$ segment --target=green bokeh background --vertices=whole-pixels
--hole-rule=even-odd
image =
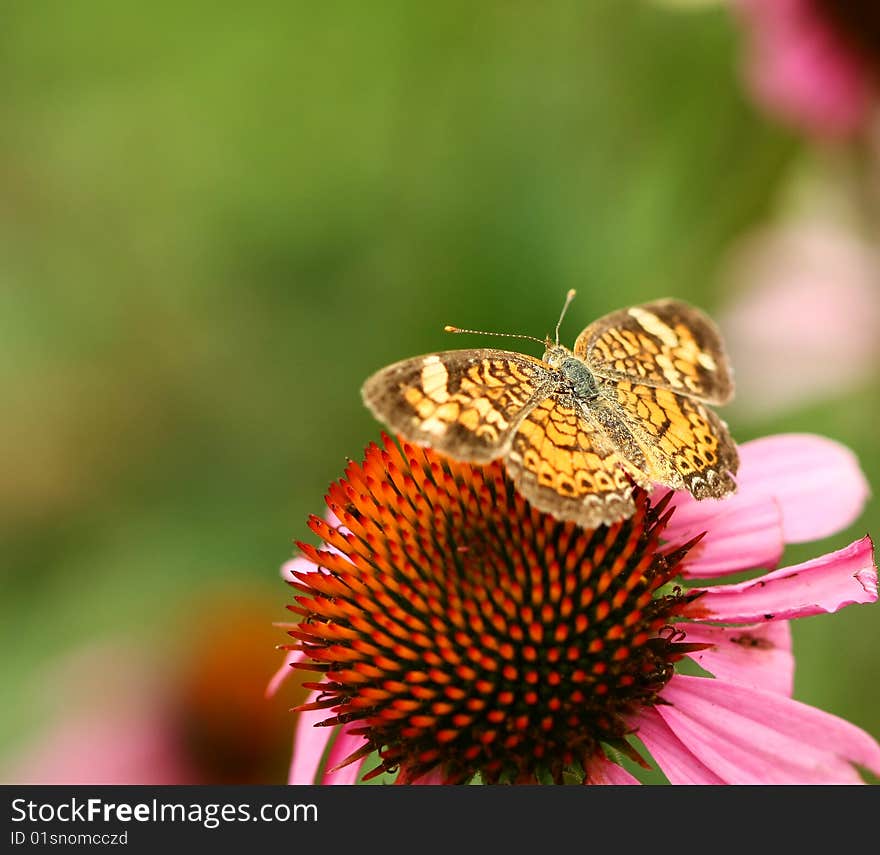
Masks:
[[[158,0],[147,7],[108,3],[5,3],[0,38],[0,376],[3,416],[0,422],[0,634],[5,702],[0,706],[0,758],[35,733],[54,711],[34,705],[35,689],[56,659],[89,641],[125,639],[173,657],[181,618],[205,619],[200,605],[214,589],[235,583],[266,599],[266,622],[283,620],[290,594],[277,575],[328,485],[380,430],[360,402],[359,386],[370,372],[401,357],[464,344],[441,333],[444,323],[543,335],[551,328],[567,288],[579,289],[563,330],[568,343],[589,320],[623,305],[670,295],[718,310],[718,267],[734,240],[771,215],[785,181],[803,160],[806,145],[757,113],[741,89],[739,35],[724,8],[684,15],[632,0],[582,2],[181,4]],[[850,719],[880,738],[880,652],[877,608],[861,607],[795,624],[796,697]],[[730,424],[739,440],[782,430],[815,431],[855,448],[873,485],[880,484],[876,428],[880,391],[875,385],[775,419]],[[785,559],[801,560],[880,528],[880,505],[874,499],[853,528],[821,543],[790,549]],[[217,615],[217,645],[223,645],[223,615]]]

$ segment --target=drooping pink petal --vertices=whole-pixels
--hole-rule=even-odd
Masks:
[[[640,781],[618,764],[610,760],[600,751],[588,762],[584,784],[597,785],[641,785]]]
[[[296,573],[307,573],[316,570],[316,565],[309,561],[304,556],[298,556],[287,561],[282,565],[280,570],[282,578],[288,582],[296,582]]]
[[[687,643],[710,643],[712,647],[692,653],[690,657],[707,671],[721,680],[790,696],[793,690],[794,660],[792,653],[790,624],[786,621],[774,621],[760,624],[734,627],[692,623],[678,625],[677,629],[685,631]]]
[[[295,732],[292,759],[288,780],[289,784],[314,784],[319,768],[334,728],[314,727],[327,717],[327,711],[319,709],[299,712]],[[320,693],[315,689],[306,699],[306,703],[313,703]]]
[[[300,651],[289,651],[285,657],[283,662],[279,668],[270,680],[267,686],[265,694],[267,698],[273,697],[287,678],[291,676],[294,671],[293,664],[300,661],[304,658],[305,654]]]
[[[871,538],[867,536],[844,548],[798,565],[777,570],[750,581],[735,584],[702,588],[703,594],[683,608],[682,614],[695,620],[739,623],[787,619],[834,612],[848,605],[873,602],[878,598],[877,575]]]
[[[786,544],[817,540],[835,534],[850,525],[859,516],[870,493],[868,482],[853,452],[842,444],[821,436],[806,434],[780,434],[751,441],[740,446],[741,464],[737,477],[738,491],[753,497],[772,496],[780,505],[783,517],[783,531]]]
[[[783,553],[784,548],[781,507],[772,496],[754,496],[745,491],[741,491],[726,499],[697,501],[688,494],[677,494],[672,502],[676,509],[664,534],[672,547],[683,544],[703,532],[707,534],[687,555],[682,564],[682,574],[687,578],[703,578],[716,577],[748,569],[776,567]]]
[[[364,745],[364,737],[350,734],[343,727],[339,730],[327,756],[325,772],[320,783],[327,785],[347,785],[356,783],[365,759],[361,758],[341,768],[335,768],[350,755]]]
[[[663,690],[660,697],[668,703],[656,707],[658,713],[681,740],[703,763],[727,783],[760,784],[859,783],[861,779],[851,764],[859,764],[875,773],[880,772],[880,746],[865,732],[842,719],[774,692],[767,692],[715,679],[676,675]]]
[[[686,576],[709,577],[739,570],[776,567],[784,544],[811,541],[831,535],[850,525],[860,514],[870,493],[867,481],[854,454],[843,445],[823,437],[807,434],[781,434],[747,442],[739,446],[740,460],[736,492],[723,500],[697,500],[684,491],[675,492],[669,506],[675,509],[664,535],[675,546],[704,531],[708,534],[685,561]],[[666,494],[658,489],[655,502]]]
[[[725,783],[721,778],[703,764],[675,734],[653,708],[644,708],[632,722],[638,736],[650,753],[671,784],[696,785],[717,785]]]

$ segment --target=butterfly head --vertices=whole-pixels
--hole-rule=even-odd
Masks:
[[[554,369],[560,369],[569,358],[574,358],[572,353],[567,347],[553,342],[548,338],[545,344],[546,349],[543,355],[542,360]]]

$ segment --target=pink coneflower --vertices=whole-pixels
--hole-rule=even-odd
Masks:
[[[747,67],[748,81],[757,99],[771,112],[794,126],[822,136],[845,136],[864,127],[876,95],[880,63],[880,5],[874,0],[731,0],[743,21],[749,36]]]
[[[791,699],[793,665],[788,620],[877,600],[877,576],[869,537],[809,562],[729,585],[691,585],[688,580],[776,566],[785,544],[827,536],[855,519],[867,495],[867,486],[852,453],[827,439],[792,434],[742,445],[738,492],[727,500],[697,502],[681,493],[639,493],[635,515],[614,525],[587,531],[536,511],[516,492],[500,464],[472,466],[406,443],[369,447],[363,464],[352,463],[326,496],[332,522],[310,518],[321,547],[299,544],[304,555],[285,566],[301,620],[288,629],[295,639],[275,686],[294,668],[316,673],[298,723],[290,782],[348,783],[380,773],[396,773],[397,783],[534,782],[639,783],[620,763],[621,756],[648,767],[650,757],[632,741],[636,735],[672,783],[773,783],[860,782],[854,763],[880,773],[880,747],[869,735],[847,722]],[[715,677],[683,675],[675,669],[687,657]]]
[[[48,694],[35,700],[34,707],[53,711],[43,727],[10,758],[0,758],[0,782],[22,784],[122,784],[127,785],[278,784],[287,777],[282,753],[288,740],[284,709],[303,700],[304,692],[292,684],[269,704],[261,696],[266,670],[274,666],[272,628],[265,622],[266,602],[250,590],[234,588],[202,596],[181,613],[199,615],[178,628],[168,625],[165,649],[161,653],[148,646],[136,646],[122,638],[69,655],[38,681]]]
[[[761,229],[738,245],[727,268],[728,298],[718,317],[735,370],[738,395],[734,406],[738,414],[764,418],[789,408],[846,394],[876,375],[880,358],[880,288],[880,255],[876,246],[843,227],[814,218]]]

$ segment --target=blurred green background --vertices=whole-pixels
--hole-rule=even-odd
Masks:
[[[635,0],[581,2],[180,4],[156,0],[148,9],[113,3],[5,3],[0,38],[0,388],[0,516],[4,701],[0,708],[0,761],[34,738],[66,709],[67,696],[50,683],[55,665],[83,645],[131,646],[171,665],[190,655],[188,627],[204,625],[222,656],[236,601],[217,607],[212,595],[236,589],[264,604],[264,624],[286,619],[290,593],[277,574],[330,482],[380,431],[360,402],[361,381],[384,364],[420,352],[475,343],[443,336],[444,323],[542,336],[551,329],[567,288],[579,289],[562,331],[567,344],[591,319],[621,306],[661,296],[683,297],[714,314],[724,303],[718,272],[732,244],[775,212],[791,177],[813,167],[804,143],[757,113],[741,89],[738,32],[724,9],[681,15]],[[796,697],[847,718],[880,737],[880,652],[877,608],[860,607],[795,623]],[[739,441],[785,429],[824,433],[855,448],[873,485],[880,484],[880,386],[873,382],[783,414],[729,421]],[[874,499],[855,526],[826,542],[790,549],[785,560],[802,560],[880,529],[880,504]],[[270,627],[269,645],[286,640]]]

